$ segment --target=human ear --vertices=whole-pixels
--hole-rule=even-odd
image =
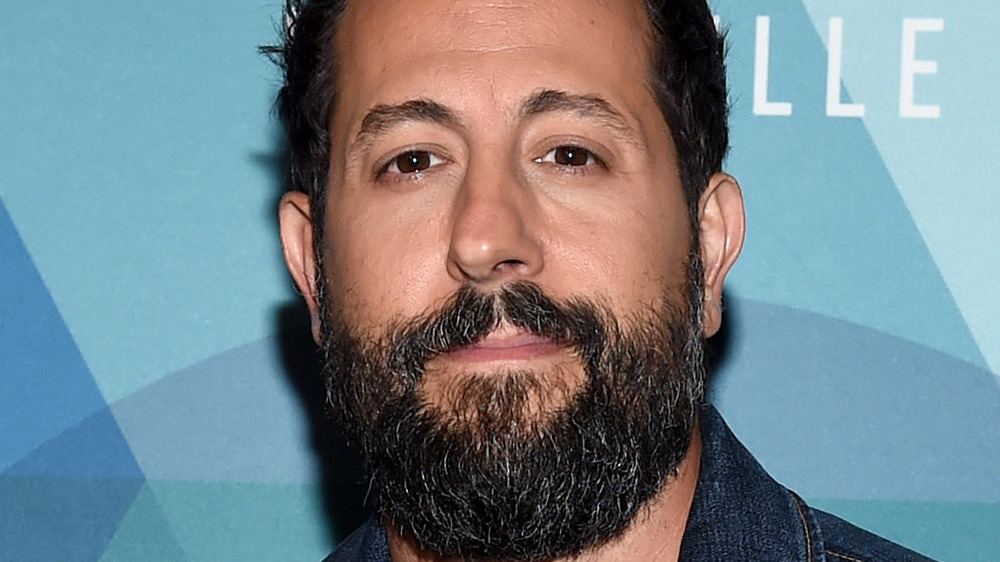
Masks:
[[[699,221],[701,254],[704,270],[704,309],[703,328],[706,338],[713,335],[720,329],[722,317],[722,305],[721,301],[724,279],[735,262],[743,246],[745,231],[745,220],[743,198],[739,184],[733,177],[723,173],[716,173],[710,178],[709,183],[699,202]]]
[[[304,192],[290,191],[282,197],[279,204],[279,213],[280,235],[286,264],[300,292],[303,296],[310,312],[313,339],[319,344],[320,338],[320,321],[316,277],[319,273],[316,269],[316,257],[313,236],[313,224],[311,216],[309,198]]]

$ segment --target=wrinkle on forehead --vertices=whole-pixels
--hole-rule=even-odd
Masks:
[[[449,45],[442,45],[442,51],[490,52],[560,43],[559,35],[566,20],[583,18],[585,12],[590,12],[589,19],[577,22],[582,26],[593,28],[596,33],[607,35],[643,33],[649,24],[640,0],[599,0],[588,3],[593,10],[588,10],[581,1],[514,0],[498,1],[476,0],[451,0],[414,2],[410,0],[360,0],[349,3],[345,16],[356,29],[379,30],[382,37],[372,37],[375,42],[419,39],[425,32],[421,22],[434,20],[437,25],[447,21]],[[631,11],[630,18],[606,17]],[[582,51],[594,47],[589,44],[580,44]],[[526,42],[524,37],[533,37],[534,41]],[[618,24],[632,21],[632,26]],[[615,25],[618,29],[610,29],[609,24]]]
[[[341,97],[334,118],[342,118],[338,144],[347,148],[361,127],[360,121],[376,105],[398,105],[416,99],[430,100],[449,108],[471,124],[475,122],[513,122],[519,117],[518,108],[528,95],[540,88],[605,99],[627,118],[642,144],[647,144],[653,129],[667,126],[660,112],[641,109],[649,101],[655,107],[655,97],[649,85],[649,22],[642,0],[420,0],[356,0],[350,3],[337,39],[340,64],[338,80],[351,77],[340,85],[352,93]]]

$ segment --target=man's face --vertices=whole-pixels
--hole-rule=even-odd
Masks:
[[[339,91],[334,112],[326,239],[321,241],[329,292],[344,319],[359,335],[380,338],[391,324],[433,311],[466,284],[489,292],[513,281],[531,281],[556,300],[583,296],[598,301],[623,318],[657,308],[665,288],[682,286],[691,236],[671,135],[648,85],[647,20],[640,2],[581,0],[571,4],[526,0],[508,2],[433,0],[418,4],[378,0],[350,3],[338,33]],[[476,347],[434,358],[423,383],[428,401],[440,406],[451,382],[470,373],[513,367],[535,369],[551,386],[576,386],[583,378],[582,366],[572,354],[504,326]]]
[[[739,208],[739,239],[742,235],[742,206],[701,202],[701,247],[691,248],[692,233],[670,132],[649,88],[648,20],[639,1],[575,0],[571,5],[539,0],[426,0],[418,4],[386,0],[350,2],[337,33],[338,91],[331,129],[330,179],[323,240],[312,241],[303,194],[287,196],[282,213],[282,235],[290,267],[311,306],[326,360],[331,399],[351,438],[362,445],[382,514],[405,536],[437,552],[508,559],[536,559],[577,553],[616,537],[676,469],[688,446],[696,404],[701,397],[702,285],[715,297],[738,248],[726,233],[719,208]],[[311,280],[313,242],[323,258],[319,281]],[[717,326],[717,314],[706,312],[708,334]]]

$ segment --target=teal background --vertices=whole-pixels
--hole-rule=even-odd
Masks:
[[[281,261],[274,212],[281,188],[281,136],[270,109],[280,76],[255,50],[276,38],[279,1],[39,2],[0,1],[0,345],[0,560],[320,560],[356,519],[364,487],[353,472],[320,475],[351,460],[308,412],[315,409],[315,387],[294,367],[310,363],[304,316]],[[994,30],[1000,7],[984,0],[871,3],[858,0],[716,0],[712,5],[729,31],[733,144],[727,167],[744,185],[749,225],[746,249],[728,284],[727,350],[712,386],[712,398],[741,438],[775,477],[816,504],[943,561],[1000,560],[1000,261],[996,247],[1000,234],[1000,41]],[[940,119],[906,119],[898,115],[903,18],[941,18],[945,29],[917,35],[917,58],[937,61],[938,73],[916,77],[916,101],[942,106]],[[864,118],[827,117],[825,109],[829,17],[844,18],[842,99],[866,105]],[[755,17],[770,16],[769,100],[794,104],[788,118],[753,114]]]

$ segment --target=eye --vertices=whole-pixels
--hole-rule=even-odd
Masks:
[[[431,167],[442,163],[444,161],[440,157],[428,151],[415,150],[402,153],[394,157],[383,166],[381,173],[409,174],[413,174],[425,171]]]
[[[603,162],[591,151],[578,146],[564,145],[552,149],[542,157],[535,160],[539,163],[552,163],[562,166],[579,167],[596,164],[603,166]]]

